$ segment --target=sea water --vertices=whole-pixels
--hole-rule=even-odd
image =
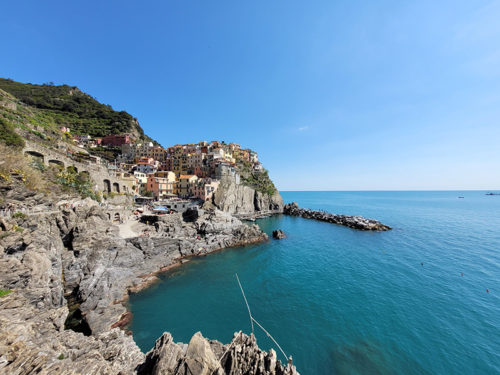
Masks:
[[[190,262],[161,276],[162,282],[130,298],[130,307],[134,315],[131,327],[135,340],[143,351],[148,351],[164,331],[171,332],[175,341],[187,343],[195,332],[200,331],[206,337],[228,343],[236,331],[252,332],[247,310],[235,276],[239,275],[253,315],[274,337],[302,374],[500,374],[500,196],[488,196],[482,191],[448,191],[444,192],[282,192],[285,202],[297,201],[301,207],[378,219],[394,229],[387,232],[365,232],[303,218],[279,216],[258,220],[257,224],[269,234],[275,229],[283,229],[288,238],[256,245],[225,250]],[[259,328],[255,327],[258,343],[263,349],[275,348],[282,362],[286,360],[277,347]]]

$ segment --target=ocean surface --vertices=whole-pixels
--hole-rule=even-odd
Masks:
[[[297,201],[301,207],[375,218],[393,227],[393,231],[376,233],[364,232],[308,219],[280,216],[258,220],[258,224],[269,234],[279,227],[289,236],[284,240],[226,250],[198,259],[162,275],[162,281],[151,288],[131,297],[130,306],[134,316],[131,327],[135,340],[143,351],[148,351],[164,331],[172,332],[175,341],[187,343],[194,332],[201,331],[205,337],[229,343],[235,331],[251,332],[248,314],[235,275],[239,275],[254,317],[271,333],[302,374],[500,374],[500,196],[486,196],[484,191],[392,192],[282,192],[285,202]],[[277,347],[255,326],[258,343],[263,349],[275,348],[281,360],[285,360]]]

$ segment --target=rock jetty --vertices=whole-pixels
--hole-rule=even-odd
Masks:
[[[0,182],[0,196],[15,210],[28,203],[34,207],[50,204],[55,210],[35,215],[20,215],[1,219],[0,227],[0,289],[10,292],[0,298],[0,373],[5,374],[170,374],[174,375],[201,374],[280,374],[293,375],[298,374],[293,366],[280,364],[272,350],[267,353],[260,350],[253,337],[240,334],[228,345],[208,340],[196,333],[188,345],[173,342],[168,332],[158,339],[153,350],[146,355],[141,352],[128,331],[124,330],[131,317],[124,304],[129,293],[140,290],[155,282],[157,273],[183,263],[190,257],[204,255],[223,248],[264,241],[269,237],[255,225],[246,225],[228,213],[217,210],[200,210],[187,215],[175,214],[162,216],[154,223],[146,224],[136,223],[142,233],[136,238],[122,238],[118,225],[111,222],[108,210],[93,201],[64,197],[69,204],[58,205],[58,197],[32,194],[28,196],[9,193],[18,190],[18,186]]]
[[[369,219],[359,216],[352,216],[333,214],[321,211],[316,211],[308,209],[301,209],[296,202],[295,202],[284,205],[283,214],[291,216],[295,216],[323,221],[339,225],[347,226],[347,227],[360,230],[371,231],[387,231],[392,229],[392,228],[379,222],[379,221],[373,219]]]

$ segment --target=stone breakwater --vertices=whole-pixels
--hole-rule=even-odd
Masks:
[[[202,210],[188,217],[177,214],[164,216],[152,225],[141,224],[147,235],[129,239],[120,238],[118,227],[111,222],[104,209],[88,201],[63,208],[56,214],[0,219],[0,288],[11,292],[0,298],[0,373],[5,374],[179,374],[283,374],[292,375],[297,374],[293,366],[280,364],[272,350],[268,353],[261,351],[253,338],[240,334],[228,345],[208,340],[197,333],[187,345],[174,343],[168,333],[158,340],[154,349],[146,355],[142,353],[129,333],[121,329],[131,317],[124,304],[130,291],[139,290],[156,281],[155,273],[180,264],[190,257],[204,255],[220,249],[268,240],[267,236],[256,225],[246,225],[229,214],[216,210]],[[24,204],[28,198],[17,194],[1,194],[13,206],[20,204],[15,197],[21,196]],[[47,203],[47,197],[31,194],[32,205]],[[0,186],[0,192],[11,191],[11,186]]]
[[[295,202],[284,205],[283,214],[291,216],[295,216],[323,221],[339,225],[347,226],[347,227],[360,230],[375,231],[387,231],[392,229],[392,228],[379,222],[379,221],[358,216],[353,216],[341,215],[307,209],[300,208],[296,202]]]

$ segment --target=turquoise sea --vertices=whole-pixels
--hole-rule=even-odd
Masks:
[[[395,228],[390,232],[370,233],[306,219],[281,216],[258,220],[258,224],[269,234],[273,229],[282,228],[289,237],[280,241],[272,240],[263,244],[227,250],[196,259],[183,266],[162,275],[162,282],[130,298],[130,306],[134,316],[131,328],[136,341],[143,351],[148,351],[163,331],[170,331],[177,342],[187,342],[197,330],[206,337],[228,343],[235,331],[251,332],[247,311],[234,274],[238,273],[254,316],[276,339],[288,356],[292,355],[300,374],[500,374],[500,196],[486,196],[484,191],[388,192],[282,192],[285,202],[297,201],[301,207],[375,218]],[[256,326],[256,334],[260,347],[267,349],[276,346]]]

